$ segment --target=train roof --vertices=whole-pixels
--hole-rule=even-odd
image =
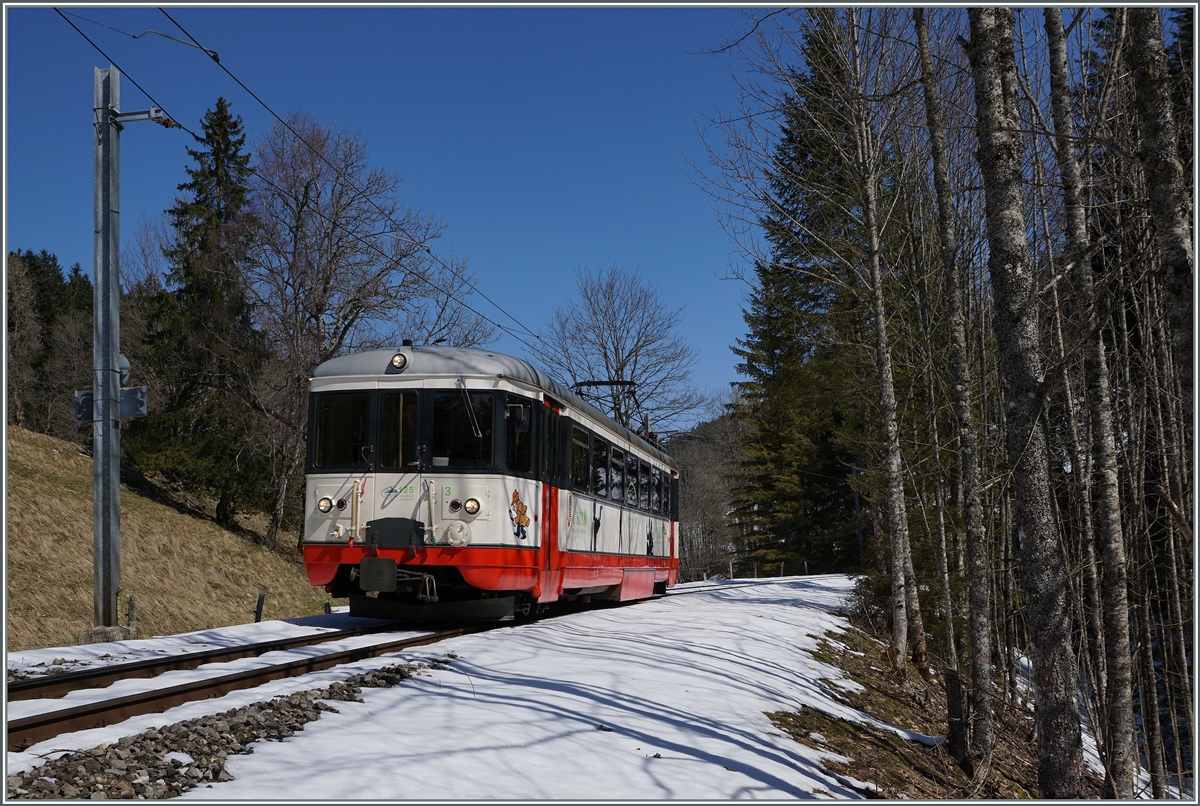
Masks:
[[[480,376],[515,380],[538,388],[605,425],[660,461],[677,470],[677,465],[668,455],[631,430],[618,423],[564,385],[523,359],[490,350],[434,345],[418,345],[365,351],[341,356],[325,361],[314,369],[312,378],[367,376],[391,376],[399,374],[389,370],[391,358],[398,352],[407,354],[409,362],[403,373],[445,377]]]

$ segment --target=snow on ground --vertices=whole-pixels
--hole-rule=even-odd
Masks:
[[[43,675],[53,666],[68,671],[132,662],[154,658],[240,646],[245,644],[306,636],[375,622],[369,619],[355,619],[348,616],[344,607],[334,614],[210,629],[170,636],[86,645],[10,652],[6,658],[7,670],[31,677]]]
[[[118,725],[60,736],[8,757],[9,771],[33,768],[48,751],[91,747],[156,726],[217,712],[292,691],[321,687],[351,674],[401,662],[455,658],[391,689],[362,689],[363,703],[333,702],[340,713],[327,713],[284,742],[258,742],[252,755],[231,756],[226,767],[236,780],[191,790],[184,797],[243,800],[424,799],[693,799],[859,797],[819,766],[823,752],[800,744],[774,728],[763,712],[814,707],[835,716],[881,724],[844,704],[838,692],[858,687],[838,670],[810,656],[822,634],[849,626],[841,612],[853,583],[848,576],[790,577],[755,585],[697,583],[704,591],[529,623],[509,629],[462,637],[135,718]],[[98,657],[107,650],[102,645],[22,652],[16,659],[25,664],[47,658]],[[306,626],[278,622],[232,628],[242,640],[260,640]],[[204,632],[206,641],[226,641],[227,631]]]
[[[15,701],[7,704],[7,718],[18,719],[109,700],[154,689],[167,689],[175,686],[288,662],[398,640],[401,636],[395,633],[357,636],[293,649],[269,652],[261,655],[224,662],[204,664],[194,669],[168,671],[150,679],[137,677],[119,680],[104,688],[90,688],[73,691],[61,698],[41,698]],[[418,636],[424,633],[415,631],[404,635]]]

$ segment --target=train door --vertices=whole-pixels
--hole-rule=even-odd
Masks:
[[[544,408],[544,427],[542,443],[541,488],[540,524],[541,544],[539,562],[539,568],[543,571],[550,571],[554,565],[554,555],[557,548],[555,537],[557,529],[557,492],[563,485],[561,440],[565,432],[569,439],[569,433],[556,405],[547,399]]]
[[[375,504],[375,517],[397,519],[387,523],[405,523],[404,531],[411,529],[411,524],[428,521],[428,517],[421,510],[423,491],[420,484],[418,440],[419,434],[418,391],[411,390],[382,390],[379,395],[377,450],[375,454],[375,471],[376,489],[372,491]],[[387,542],[408,544],[408,536],[387,536],[381,527],[381,533],[376,536],[382,546]]]

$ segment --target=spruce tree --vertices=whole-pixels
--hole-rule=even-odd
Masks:
[[[147,286],[139,290],[146,315],[140,357],[152,379],[151,415],[131,427],[127,443],[129,455],[143,472],[158,472],[171,481],[200,489],[217,497],[216,519],[231,523],[237,502],[262,490],[265,457],[257,450],[260,429],[254,407],[255,390],[267,353],[244,292],[242,274],[251,236],[247,184],[251,171],[240,117],[233,116],[224,97],[204,116],[197,148],[186,149],[196,165],[186,169],[190,180],[177,186],[186,195],[167,211],[177,240],[163,252],[171,267],[162,287]]]
[[[756,264],[756,282],[745,317],[749,333],[734,349],[744,380],[733,413],[748,429],[741,442],[745,457],[734,479],[735,513],[741,528],[742,554],[759,563],[782,561],[797,569],[806,561],[811,572],[844,570],[858,566],[854,494],[848,480],[854,461],[843,443],[842,432],[855,417],[848,410],[858,387],[852,367],[856,362],[844,345],[861,337],[853,332],[861,314],[845,265],[828,243],[854,239],[843,218],[820,195],[806,193],[795,177],[801,173],[812,183],[836,188],[845,185],[844,166],[826,136],[816,133],[807,119],[809,96],[819,94],[822,72],[790,76],[796,94],[785,106],[785,118],[771,171],[771,212],[758,221],[770,248],[770,258]],[[812,232],[834,233],[825,243],[811,237]],[[821,60],[820,43],[811,47],[811,59]]]
[[[918,341],[904,324],[928,265],[912,244],[923,236],[911,212],[919,200],[913,188],[907,101],[900,85],[903,66],[891,52],[906,18],[889,11],[819,9],[802,15],[793,37],[800,67],[791,68],[773,60],[763,66],[781,85],[772,111],[781,127],[768,161],[753,178],[760,221],[771,250],[766,261],[797,274],[797,306],[815,305],[823,353],[798,352],[807,379],[801,385],[812,404],[809,436],[817,424],[844,433],[850,421],[863,429],[854,444],[855,461],[829,465],[833,477],[849,478],[854,466],[872,471],[855,483],[868,492],[892,560],[890,606],[893,650],[901,657],[909,647],[917,670],[927,674],[926,632],[921,611],[907,500],[909,449],[900,447],[921,415],[908,402],[915,365],[907,360]],[[831,372],[848,380],[834,406],[814,395],[813,388],[827,387]],[[814,471],[790,483],[807,493],[826,475]],[[822,374],[817,374],[816,356],[827,358]]]

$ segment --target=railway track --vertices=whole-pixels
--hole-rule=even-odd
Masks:
[[[274,680],[306,674],[404,649],[430,644],[452,637],[484,631],[507,625],[485,624],[451,629],[299,659],[168,687],[149,690],[119,698],[81,705],[7,721],[7,749],[17,752],[59,734],[105,726],[139,715],[158,712],[189,702],[220,696],[233,691],[249,688]],[[144,677],[148,675],[137,674],[131,676]],[[112,669],[119,672],[120,665]]]
[[[448,629],[256,668],[140,692],[123,697],[84,704],[7,721],[7,750],[17,752],[60,734],[110,725],[135,716],[163,711],[185,703],[215,697],[282,678],[297,676],[405,649],[431,644],[453,637],[510,626],[512,622],[473,625]],[[108,686],[119,680],[154,677],[169,671],[194,669],[204,664],[224,662],[370,634],[394,631],[397,625],[390,623],[165,657],[8,682],[8,701],[61,697],[72,691]],[[669,595],[684,595],[773,582],[767,581],[715,586],[675,591]]]
[[[152,678],[169,671],[194,669],[203,664],[224,662],[354,637],[396,630],[396,625],[390,622],[382,624],[250,644],[148,659],[140,661],[102,666],[75,671],[11,681],[7,682],[7,702],[31,699],[61,697],[75,690],[105,687],[119,680],[138,678]]]

